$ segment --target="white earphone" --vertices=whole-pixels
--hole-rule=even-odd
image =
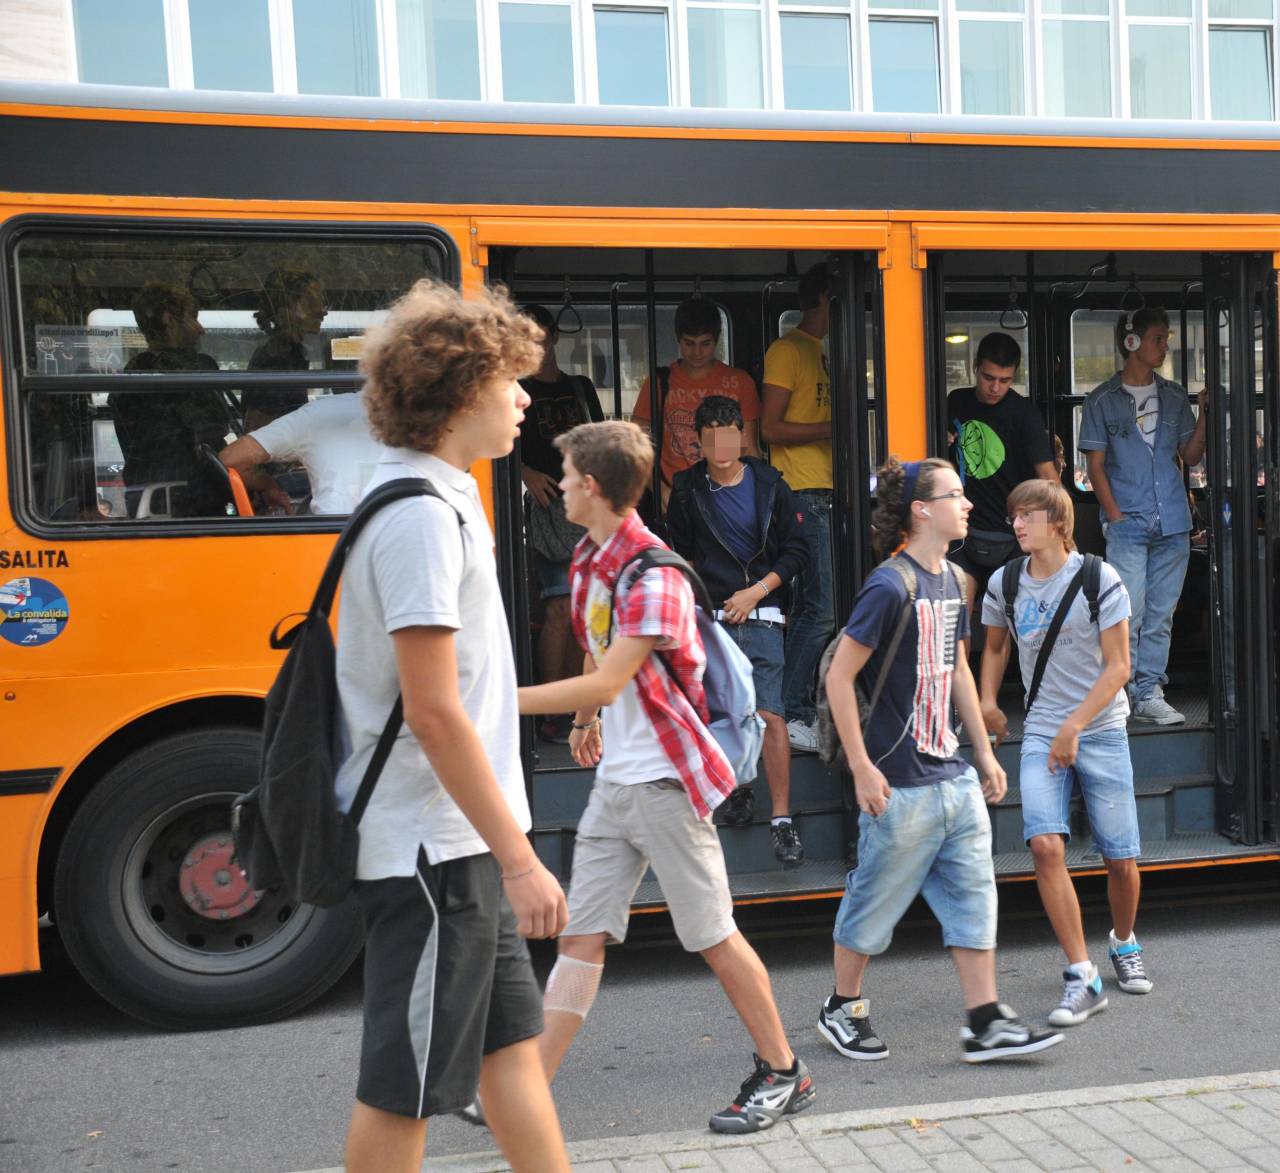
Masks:
[[[926,508],[922,506],[922,516],[931,518],[931,512]]]

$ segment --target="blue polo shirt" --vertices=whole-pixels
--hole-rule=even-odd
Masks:
[[[1149,445],[1138,425],[1134,397],[1125,391],[1120,371],[1091,392],[1085,401],[1078,442],[1080,451],[1105,451],[1104,468],[1119,509],[1127,515],[1158,519],[1162,535],[1186,534],[1191,528],[1191,517],[1182,474],[1177,462],[1178,449],[1194,434],[1196,423],[1187,392],[1179,384],[1163,378],[1158,372],[1154,376],[1159,399],[1159,418],[1153,443]]]

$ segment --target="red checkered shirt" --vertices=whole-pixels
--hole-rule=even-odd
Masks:
[[[632,510],[612,537],[601,546],[584,536],[574,551],[570,572],[573,630],[584,651],[607,647],[613,630],[620,637],[656,637],[665,656],[649,655],[634,676],[638,697],[699,818],[706,817],[734,790],[736,783],[731,765],[706,727],[707,713],[702,679],[707,660],[697,628],[693,592],[683,575],[676,569],[655,567],[636,577],[636,567],[627,571],[627,581],[619,592],[617,622],[606,612],[588,618],[588,600],[593,580],[610,595],[624,564],[647,547],[666,548]],[[677,673],[685,692],[673,680],[667,665]],[[588,622],[592,627],[595,641],[588,641]],[[698,706],[696,712],[684,693]]]

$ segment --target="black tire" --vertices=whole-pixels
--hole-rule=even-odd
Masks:
[[[217,727],[172,735],[129,756],[102,778],[74,816],[58,854],[54,887],[54,921],[74,966],[96,991],[124,1012],[161,1028],[188,1029],[242,1025],[279,1018],[299,1010],[325,992],[344,974],[362,947],[363,921],[355,900],[325,911],[293,901],[280,891],[252,894],[238,869],[229,864],[230,802],[256,782],[260,734],[244,727]]]

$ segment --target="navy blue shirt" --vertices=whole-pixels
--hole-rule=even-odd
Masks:
[[[720,487],[708,477],[711,499],[715,512],[715,522],[718,533],[735,557],[745,565],[750,562],[761,547],[760,528],[756,506],[754,473],[749,465],[743,464],[744,473],[737,485]]]
[[[940,574],[931,574],[903,553],[914,569],[918,585],[914,616],[906,628],[876,707],[863,732],[868,755],[893,787],[911,787],[931,784],[959,776],[968,766],[958,755],[958,741],[952,727],[952,687],[959,641],[969,638],[969,610],[963,605],[957,569],[945,563]],[[896,569],[880,566],[869,575],[856,600],[845,633],[861,645],[876,649],[859,675],[869,694],[881,671],[883,653],[892,638],[907,598],[906,587]]]

